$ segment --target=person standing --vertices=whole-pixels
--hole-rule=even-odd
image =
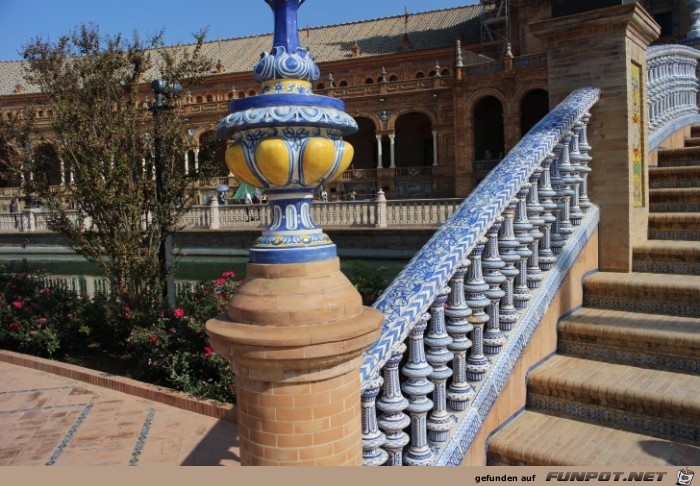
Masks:
[[[252,197],[248,191],[246,190],[245,192],[244,201],[246,209],[246,221],[250,221],[252,218],[252,213],[251,209],[253,204],[253,200]]]
[[[10,211],[13,215],[14,221],[14,225],[15,229],[19,228],[19,214],[18,216],[19,208],[19,202],[17,198],[13,198],[11,201],[10,206]]]
[[[321,201],[327,203],[328,201],[328,194],[324,187],[323,189],[322,187],[320,197],[321,195]]]

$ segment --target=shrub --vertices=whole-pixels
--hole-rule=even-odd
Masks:
[[[108,296],[97,295],[93,300],[66,290],[53,288],[44,284],[40,275],[27,272],[12,274],[0,265],[0,347],[38,356],[61,359],[71,352],[71,358],[83,353],[89,348],[105,354],[115,351],[128,352],[130,363],[128,375],[141,380],[172,387],[195,396],[227,402],[234,402],[233,376],[228,362],[211,349],[205,330],[205,321],[221,313],[239,285],[233,272],[226,272],[214,282],[200,284],[195,290],[182,296],[177,309],[154,318],[124,306],[116,308]]]
[[[348,271],[348,276],[362,297],[363,304],[369,306],[373,304],[390,283],[390,281],[386,271],[386,267],[382,266],[370,269],[352,262],[349,266]]]
[[[0,267],[0,324],[0,344],[5,348],[44,357],[55,357],[67,351],[84,345],[87,332],[85,327],[77,316],[86,298],[66,290],[53,288],[44,284],[39,275],[23,272],[14,275],[7,273],[4,267]]]
[[[206,320],[219,314],[238,287],[234,272],[225,272],[222,277],[209,284],[202,284],[194,291],[181,299],[179,308],[170,313],[165,313],[151,325],[134,327],[129,339],[129,350],[135,361],[137,378],[177,388],[192,395],[224,401],[234,401],[233,375],[228,362],[211,349],[204,327]]]

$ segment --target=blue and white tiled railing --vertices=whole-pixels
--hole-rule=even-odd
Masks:
[[[698,82],[696,72],[700,51],[690,47],[681,45],[661,45],[649,47],[647,54],[647,86],[649,118],[648,135],[648,151],[650,152],[658,148],[661,142],[676,131],[690,125],[700,123],[700,115],[698,111]]]
[[[587,190],[590,156],[586,130],[591,108],[600,96],[597,88],[583,88],[572,93],[532,129],[472,193],[390,285],[373,306],[386,315],[380,339],[366,352],[361,366],[363,447],[365,465],[459,465],[558,289],[598,223],[599,209],[588,200]]]

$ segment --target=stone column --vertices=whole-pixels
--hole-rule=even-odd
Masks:
[[[198,173],[199,171],[199,150],[200,149],[196,148],[193,150],[194,154],[194,169],[195,173]]]
[[[382,135],[376,135],[377,147],[377,169],[379,169],[383,168],[382,163],[382,156],[383,158],[382,149]]]
[[[394,168],[396,167],[395,160],[395,134],[393,133],[389,134],[390,146],[390,168]]]
[[[213,196],[210,202],[209,217],[209,229],[220,229],[220,211],[218,198]]]
[[[360,364],[362,351],[377,339],[382,316],[363,306],[359,295],[354,287],[340,271],[338,258],[320,262],[282,265],[248,264],[247,282],[235,295],[229,304],[227,314],[206,323],[213,348],[231,362],[236,378],[238,422],[242,465],[361,465],[362,453],[360,413]]]
[[[184,169],[185,175],[189,175],[189,150],[187,150],[185,151],[184,160]]]
[[[65,185],[65,165],[63,159],[59,158],[59,162],[60,166],[59,165],[60,177],[60,184],[61,186]]]
[[[433,129],[432,133],[433,141],[433,166],[438,166],[438,147],[437,142],[438,140],[437,135],[437,131]]]
[[[230,301],[225,314],[207,322],[206,327],[213,348],[230,362],[236,377],[237,411],[242,465],[361,465],[363,456],[360,365],[363,351],[378,339],[384,315],[362,304],[360,293],[341,272],[335,245],[311,219],[311,201],[319,186],[339,177],[352,161],[352,147],[341,137],[358,130],[355,120],[344,112],[344,104],[339,100],[312,94],[312,85],[321,75],[307,50],[299,46],[297,15],[301,0],[266,0],[276,15],[273,49],[261,57],[253,72],[257,81],[263,84],[262,94],[230,102],[230,113],[218,125],[217,136],[233,141],[226,152],[227,165],[241,180],[266,189],[273,220],[251,248],[246,281]],[[369,416],[365,446],[371,462],[378,462],[385,455],[375,449],[382,434],[377,434],[375,416]],[[299,96],[305,97],[306,104],[327,116],[319,117],[295,106]],[[251,105],[264,114],[254,125],[244,121]],[[294,95],[268,88],[280,83],[296,86]],[[295,126],[289,125],[287,116],[277,114],[296,110]],[[284,63],[276,57],[284,52]]]
[[[600,269],[604,271],[631,271],[633,245],[646,240],[648,219],[648,182],[646,136],[636,140],[633,133],[632,108],[635,102],[641,107],[643,119],[642,130],[647,128],[647,112],[646,88],[636,92],[639,99],[635,100],[633,74],[639,73],[642,88],[646,83],[646,52],[650,43],[659,36],[659,28],[651,16],[637,2],[542,21],[530,25],[530,31],[548,46],[548,61],[550,106],[554,106],[575,89],[586,86],[595,86],[601,89],[600,102],[594,107],[588,134],[593,150],[592,172],[588,180],[590,198],[601,207],[600,236]],[[639,153],[641,168],[641,182],[644,194],[642,204],[634,202],[634,175],[635,153]]]
[[[382,228],[386,228],[388,223],[387,218],[388,218],[387,209],[387,202],[384,191],[380,188],[377,193],[376,203],[377,207],[377,217],[376,226]]]

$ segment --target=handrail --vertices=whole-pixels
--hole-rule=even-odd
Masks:
[[[547,285],[557,285],[572,265],[570,247],[586,242],[597,222],[598,210],[588,201],[586,179],[590,171],[586,130],[590,109],[600,96],[598,88],[582,88],[572,93],[534,127],[468,197],[399,274],[373,306],[386,315],[380,338],[364,353],[361,366],[364,464],[423,465],[459,463],[468,447],[466,436],[452,433],[470,418],[479,427],[485,416],[479,415],[490,407],[511,369],[499,363],[517,361],[515,343],[505,337],[503,329],[518,322],[519,327],[510,337],[537,326],[532,317],[543,309],[529,309],[520,315],[515,309],[525,309],[532,294],[528,289],[540,287],[544,270],[556,269],[547,276]],[[500,373],[491,373],[491,362],[484,354],[498,354],[503,347],[515,354],[492,358]],[[406,380],[399,382],[398,365],[407,348],[408,360],[401,370]],[[534,298],[549,298],[552,289],[546,288]],[[384,394],[376,401],[384,377]],[[411,438],[403,430],[411,423]],[[538,183],[544,200],[538,201]],[[445,384],[452,375],[449,392]],[[378,421],[376,409],[384,412]],[[434,452],[436,446],[447,456]],[[400,392],[412,396],[409,402]],[[504,307],[499,317],[499,304]]]
[[[700,116],[698,108],[698,82],[696,72],[700,51],[691,47],[680,45],[660,45],[650,47],[647,52],[647,90],[649,119],[648,132],[648,153],[656,150],[665,139],[680,129],[700,122]]]
[[[531,129],[528,135],[517,144],[500,163],[465,200],[456,212],[434,235],[397,276],[373,306],[387,316],[382,331],[382,337],[365,352],[361,370],[364,389],[369,381],[377,377],[379,370],[389,358],[389,350],[404,340],[408,334],[407,320],[415,319],[427,310],[437,289],[445,288],[449,279],[486,231],[503,211],[535,169],[554,148],[565,132],[572,129],[574,125],[598,99],[599,89],[590,87],[576,90]],[[411,282],[419,282],[419,288],[414,287]]]

